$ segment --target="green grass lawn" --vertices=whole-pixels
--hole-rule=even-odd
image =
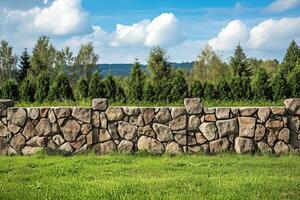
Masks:
[[[204,107],[249,107],[254,106],[252,107],[262,106],[260,107],[267,106],[284,106],[284,100],[276,101],[266,101],[244,100],[236,101],[214,100],[204,100],[203,103]],[[16,103],[16,107],[45,107],[68,106],[77,106],[90,107],[92,103],[92,100],[85,100],[81,101],[70,101],[48,102],[18,102]],[[140,106],[155,107],[166,106],[173,107],[184,106],[184,101],[182,100],[183,101],[173,102],[119,102],[109,102],[110,107],[111,106]]]
[[[98,156],[92,154],[68,157],[39,154],[32,157],[0,157],[0,199],[143,199],[250,199],[300,199],[300,156],[292,155],[279,157],[251,155],[231,155],[227,154],[214,156],[203,156],[199,155],[191,156],[184,155],[176,157],[164,156],[136,155],[132,156],[120,155]]]

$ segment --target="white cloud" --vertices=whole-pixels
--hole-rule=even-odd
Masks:
[[[234,20],[227,24],[220,32],[216,37],[208,41],[208,44],[212,46],[215,49],[220,50],[224,50],[224,51],[233,49],[239,42],[242,44],[246,42],[248,38],[249,33],[248,29],[244,23],[242,21],[238,20]]]
[[[274,1],[268,6],[266,10],[269,12],[282,12],[287,10],[292,9],[296,7],[300,4],[300,0],[276,0]]]
[[[272,50],[277,49],[279,50],[285,48],[291,41],[293,39],[300,40],[300,17],[297,18],[283,18],[279,20],[275,20],[271,19],[263,21],[259,24],[251,29],[250,33],[250,37],[248,43],[249,47],[255,49],[267,49]]]
[[[47,7],[42,8],[36,7],[26,11],[17,10],[13,10],[7,11],[6,15],[4,19],[5,29],[8,29],[8,32],[14,31],[14,32],[18,31],[27,32],[32,35],[38,35],[43,34],[53,36],[67,36],[79,34],[85,34],[92,31],[92,28],[90,24],[90,18],[88,14],[81,7],[81,0],[55,0]]]
[[[149,46],[160,45],[164,47],[173,46],[183,41],[185,38],[178,21],[175,15],[171,13],[163,13],[155,18],[151,21],[147,19],[129,26],[119,24],[116,26],[116,30],[114,34],[114,38],[110,45],[114,46],[142,45]]]

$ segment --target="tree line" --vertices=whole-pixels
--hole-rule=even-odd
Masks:
[[[83,100],[93,98],[106,97],[112,101],[129,102],[145,101],[150,102],[170,102],[179,101],[187,97],[198,97],[208,100],[214,99],[227,100],[279,100],[290,97],[300,97],[300,50],[294,39],[290,44],[281,63],[276,60],[259,60],[255,58],[248,58],[240,44],[236,48],[228,62],[223,61],[220,55],[209,46],[205,47],[195,61],[192,69],[186,69],[174,68],[168,60],[167,51],[158,46],[152,48],[147,59],[147,70],[143,70],[139,61],[135,60],[128,76],[114,76],[110,73],[103,77],[97,66],[99,58],[95,51],[92,43],[82,44],[77,55],[73,55],[69,47],[58,51],[51,43],[48,37],[42,36],[37,41],[30,55],[26,48],[19,59],[13,52],[13,47],[6,41],[1,41],[0,48],[0,92],[1,98],[9,98],[19,101],[32,102],[74,100]]]

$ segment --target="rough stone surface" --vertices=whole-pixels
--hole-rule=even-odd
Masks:
[[[94,110],[105,111],[107,109],[108,105],[108,99],[104,98],[101,98],[97,99],[93,99],[92,102],[92,107]]]
[[[182,130],[186,128],[187,123],[187,119],[186,115],[182,115],[184,116],[181,116],[171,121],[169,124],[171,130]]]
[[[169,141],[171,141],[173,139],[173,135],[171,129],[167,126],[161,124],[155,123],[153,124],[153,128],[157,136],[157,139],[162,142]]]
[[[128,153],[126,154],[133,153],[134,149],[134,145],[133,142],[125,140],[122,140],[118,146],[118,151],[122,153]]]
[[[195,135],[197,143],[201,145],[202,144],[206,143],[207,141],[207,139],[200,133],[196,133]]]
[[[108,131],[107,130],[101,129],[99,133],[99,140],[97,141],[101,142],[104,142],[112,139],[112,138]]]
[[[288,112],[294,114],[298,114],[299,116],[300,112],[300,99],[298,98],[294,98],[296,99],[286,99],[284,102],[286,109],[287,107]]]
[[[120,136],[125,139],[127,140],[131,140],[135,138],[136,136],[137,130],[137,126],[131,124],[126,122],[119,122],[118,125],[118,129],[117,129]]]
[[[267,128],[273,131],[280,131],[284,126],[284,124],[282,120],[278,119],[270,118],[266,123],[266,128]]]
[[[155,133],[151,127],[150,125],[146,125],[148,126],[140,127],[138,129],[138,134],[139,136],[143,135],[151,137],[155,137]]]
[[[218,120],[216,123],[218,130],[220,139],[221,138],[227,136],[231,134],[237,134],[239,130],[238,123],[237,119],[235,118],[236,119],[222,120]]]
[[[285,154],[289,153],[289,149],[288,145],[287,145],[283,142],[282,141],[278,141],[274,147],[274,152],[277,154]]]
[[[91,131],[86,137],[87,146],[88,145],[92,145],[97,143],[98,141],[99,134],[99,130],[97,129],[95,129]]]
[[[91,123],[92,110],[89,108],[74,108],[72,112],[72,116],[77,119],[85,123]]]
[[[227,138],[220,138],[222,139],[218,139],[210,142],[209,144],[210,152],[213,153],[218,153],[223,152],[228,150],[230,142],[229,144],[229,142]]]
[[[137,126],[144,126],[144,124],[143,119],[141,115],[137,116],[131,116],[129,120],[130,123]]]
[[[30,140],[26,142],[26,145],[33,147],[44,147],[46,143],[46,139],[47,138],[43,137],[36,136],[30,139]]]
[[[108,124],[107,119],[107,118],[105,114],[106,113],[101,112],[100,114],[100,118],[101,128],[106,129],[107,127],[107,122]]]
[[[10,142],[10,144],[15,150],[20,151],[25,145],[25,141],[26,141],[24,136],[21,134],[16,134],[18,135],[14,135]]]
[[[185,99],[184,102],[185,107],[188,114],[200,114],[202,111],[202,106],[201,99],[199,98],[188,98],[190,99]]]
[[[93,128],[91,124],[83,124],[81,127],[81,133],[85,135],[87,135],[92,129]]]
[[[238,118],[239,124],[239,136],[244,137],[254,137],[256,121],[256,118],[250,117],[240,117]]]
[[[267,141],[269,145],[273,147],[276,140],[276,134],[273,132],[269,132],[267,137]]]
[[[208,140],[214,140],[216,136],[217,128],[215,124],[216,123],[210,122],[206,122],[208,123],[202,123],[199,128],[204,137]]]
[[[27,115],[25,109],[21,108],[12,108],[8,109],[8,120],[12,123],[20,127],[24,126],[27,118]]]
[[[161,154],[163,153],[165,149],[163,144],[157,140],[149,137],[143,136],[138,140],[138,149],[142,151],[147,151],[151,153],[157,154]]]
[[[55,123],[56,121],[56,117],[53,109],[51,109],[48,114],[48,118],[51,123]]]
[[[170,112],[168,108],[161,108],[157,114],[156,114],[155,118],[157,121],[157,122],[161,123],[165,123],[171,121],[172,119]]]
[[[142,109],[142,114],[145,125],[148,125],[149,124],[154,120],[155,116],[155,110],[151,108],[145,108],[147,109]]]
[[[54,108],[54,112],[56,116],[58,119],[62,118],[66,118],[66,117],[70,116],[71,112],[72,111],[68,108]]]
[[[274,115],[284,115],[286,111],[286,109],[284,108],[276,107],[272,107],[271,110]]]
[[[28,117],[34,120],[38,118],[39,116],[39,109],[37,108],[29,108],[27,109]]]
[[[263,139],[265,135],[266,130],[264,126],[261,124],[257,124],[255,131],[254,141],[259,141]]]
[[[40,147],[33,147],[27,146],[23,148],[21,152],[22,152],[23,155],[31,155],[35,154],[43,149]]]
[[[107,109],[106,112],[107,119],[110,121],[120,121],[124,119],[125,115],[122,109],[123,108],[119,108],[111,107]],[[102,124],[102,121],[101,122]]]
[[[256,108],[240,108],[239,111],[241,115],[241,116],[245,117],[249,117],[253,115],[258,109]]]
[[[80,127],[79,123],[75,120],[69,120],[63,128],[63,134],[66,141],[74,141],[76,138],[80,131]]]
[[[100,113],[96,111],[95,110],[92,114],[92,125],[95,127],[99,128],[100,126]]]
[[[269,108],[259,108],[258,113],[258,117],[261,123],[265,123],[269,117],[271,112],[271,109]]]
[[[182,154],[183,152],[183,150],[181,146],[175,142],[170,142],[166,147],[166,153],[173,155],[175,155]]]
[[[117,140],[118,138],[119,140],[119,135],[117,129],[117,122],[113,123],[112,123],[108,125],[108,130],[113,139]]]
[[[285,128],[281,130],[278,135],[278,139],[286,143],[290,142],[289,141],[290,135],[290,130],[287,128]]]
[[[174,133],[174,137],[175,141],[181,145],[187,145],[187,137],[186,133]]]
[[[189,115],[188,122],[188,131],[195,131],[199,129],[200,122],[200,118],[196,115],[191,115],[190,117]]]
[[[61,135],[55,135],[53,138],[53,140],[57,146],[58,146],[62,145],[65,141]]]
[[[59,147],[59,150],[65,153],[72,153],[73,151],[73,149],[69,142],[67,142],[65,143]]]
[[[123,109],[126,114],[130,116],[136,116],[140,114],[140,109],[135,107],[126,107]]]
[[[36,129],[38,135],[41,136],[45,136],[50,135],[52,131],[52,127],[51,124],[48,119],[44,118],[40,120],[35,129]]]
[[[263,153],[271,153],[272,151],[271,147],[265,142],[261,141],[260,143],[259,141],[257,145],[259,150]]]
[[[177,118],[178,117],[186,114],[186,109],[181,107],[175,107],[171,109],[171,115],[173,119]]]
[[[77,138],[76,139],[74,142],[71,142],[71,146],[75,149],[77,150],[82,147],[85,143],[86,141],[86,137],[83,135],[82,135]]]
[[[103,143],[100,143],[101,154],[109,154],[113,153],[117,151],[117,145],[113,142],[115,141],[109,140],[111,141],[107,141]]]
[[[234,147],[236,152],[240,154],[243,153],[253,153],[255,151],[255,147],[253,141],[251,139],[247,138],[237,137],[235,140],[235,145]]]
[[[230,108],[221,107],[217,107],[219,108],[216,108],[216,115],[217,119],[228,119],[230,115]]]

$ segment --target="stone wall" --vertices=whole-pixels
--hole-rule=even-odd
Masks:
[[[82,153],[93,150],[100,154],[104,154],[114,152],[133,153],[139,150],[155,153],[168,153],[172,154],[205,152],[210,153],[216,153],[224,151],[232,151],[238,153],[270,152],[280,154],[291,152],[299,152],[300,140],[300,99],[291,99],[285,100],[285,107],[238,108],[234,107],[203,108],[200,99],[194,98],[184,100],[185,107],[168,107],[152,108],[146,107],[108,107],[107,99],[94,99],[91,108],[82,108],[78,107],[70,108],[65,107],[53,108],[16,108],[11,101],[0,100],[0,154],[8,155],[20,153],[26,155],[33,154],[42,149],[57,150],[66,153]]]

